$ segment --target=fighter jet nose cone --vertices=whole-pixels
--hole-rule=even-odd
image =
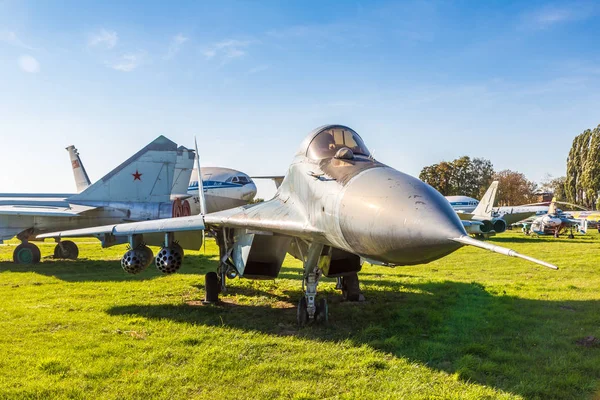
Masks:
[[[437,259],[459,248],[459,244],[449,240],[466,234],[461,221],[444,197],[430,186],[415,178],[388,167],[367,170],[354,178],[347,184],[339,210],[341,231],[348,244],[360,255],[390,264],[403,265],[419,264]]]

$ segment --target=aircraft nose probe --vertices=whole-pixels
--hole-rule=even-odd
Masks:
[[[558,267],[552,264],[534,258],[529,256],[523,255],[511,249],[506,248],[477,240],[466,235],[456,238],[451,238],[450,240],[466,245],[470,245],[508,256],[520,258],[558,271]]]

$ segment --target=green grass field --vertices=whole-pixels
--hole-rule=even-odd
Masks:
[[[232,280],[220,306],[203,306],[203,274],[216,268],[216,245],[209,239],[205,252],[189,252],[180,274],[161,276],[152,266],[137,276],[126,275],[119,266],[124,246],[104,250],[90,239],[80,241],[80,262],[52,261],[53,243],[42,244],[43,263],[35,266],[12,265],[13,244],[0,246],[0,398],[130,398],[341,399],[432,398],[480,399],[485,398],[568,399],[595,398],[600,382],[600,341],[582,338],[600,336],[600,236],[595,233],[574,239],[528,238],[517,232],[500,235],[491,241],[556,264],[562,269],[556,272],[518,259],[505,257],[474,248],[465,248],[443,259],[427,265],[391,269],[365,265],[360,276],[366,303],[341,303],[333,280],[324,280],[319,287],[330,303],[330,324],[297,328],[294,309],[301,293],[300,262],[288,257],[279,278],[274,281]]]

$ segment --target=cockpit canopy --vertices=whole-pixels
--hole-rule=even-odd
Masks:
[[[239,176],[234,176],[227,179],[226,182],[229,183],[235,183],[244,185],[251,182],[249,178],[247,176],[243,175],[237,175]]]
[[[307,148],[306,156],[316,160],[334,157],[339,150],[343,148],[349,148],[355,155],[370,156],[369,150],[367,149],[359,135],[348,127],[340,126],[330,126],[325,128],[315,135]]]

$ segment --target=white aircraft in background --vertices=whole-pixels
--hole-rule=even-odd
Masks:
[[[108,182],[117,172],[125,168],[126,164],[152,163],[152,154],[157,155],[157,163],[163,162],[166,167],[155,179],[159,186],[140,189],[141,181],[150,182],[149,173],[137,166],[131,176],[137,195],[132,196],[122,192],[117,183],[105,183],[102,189],[90,188],[91,182],[75,146],[67,146],[78,194],[18,194],[12,193],[0,194],[0,243],[15,236],[23,242],[13,252],[13,260],[18,263],[38,263],[41,257],[40,249],[30,242],[38,234],[61,227],[81,227],[92,226],[110,221],[123,222],[193,215],[199,212],[198,172],[193,168],[193,152],[183,147],[177,148],[176,144],[161,136],[98,182]],[[205,181],[204,192],[207,202],[207,210],[214,212],[246,204],[252,201],[256,193],[256,185],[245,173],[231,169],[216,167],[204,167],[202,176]],[[56,244],[54,258],[76,259],[80,252],[73,241],[64,241]],[[131,182],[121,179],[125,188],[131,188]],[[173,181],[173,187],[169,189],[161,184]],[[113,243],[103,242],[104,247],[122,243],[118,241]],[[174,157],[177,157],[177,165],[172,169]],[[89,193],[88,188],[94,192]]]
[[[21,242],[13,251],[13,260],[17,263],[36,263],[40,261],[41,255],[39,248],[32,242],[38,234],[64,228],[81,228],[109,222],[139,221],[178,216],[191,215],[190,196],[187,192],[194,161],[194,151],[178,145],[163,136],[160,136],[94,184],[90,185],[89,179],[76,150],[73,146],[68,147],[76,183],[79,193],[65,196],[46,194],[16,194],[0,195],[0,242],[16,236]],[[67,241],[57,243],[54,252],[54,258],[77,259],[79,251],[75,243]]]
[[[458,212],[472,213],[475,210],[479,203],[479,200],[473,198],[468,196],[460,195],[453,196],[444,196],[448,201],[453,209]]]
[[[496,211],[497,209],[493,207],[498,189],[498,181],[494,181],[490,186],[472,213],[457,211],[458,216],[463,222],[468,221],[472,224],[464,227],[468,233],[481,237],[488,237],[491,235],[504,232],[511,223],[530,217],[534,213],[526,210],[519,212],[515,210],[511,210],[501,214]]]

